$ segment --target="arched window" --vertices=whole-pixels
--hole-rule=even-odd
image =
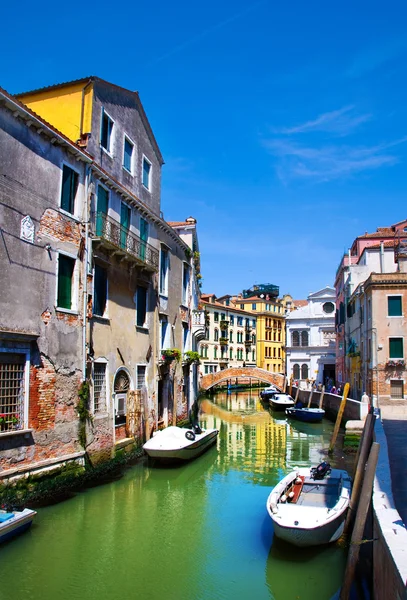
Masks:
[[[214,341],[218,341],[219,339],[219,331],[220,330],[216,329],[214,331]]]
[[[293,367],[293,378],[297,380],[300,379],[300,368],[299,364],[294,364]]]
[[[293,331],[292,334],[292,346],[299,346],[299,332],[297,331]]]
[[[217,350],[218,350],[216,346],[214,348],[214,359],[218,358],[217,357]]]
[[[303,379],[307,379],[308,377],[308,373],[309,371],[308,366],[307,364],[303,364],[301,367],[301,378]]]
[[[309,338],[308,333],[307,331],[302,331],[301,334],[301,346],[306,346],[310,345],[308,343]]]

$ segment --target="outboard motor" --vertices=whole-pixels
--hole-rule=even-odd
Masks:
[[[198,423],[194,423],[192,427],[195,434],[200,434],[202,433],[202,429],[200,427]]]
[[[331,472],[331,467],[329,463],[324,461],[324,462],[320,463],[317,467],[311,468],[310,473],[311,471],[311,477],[315,480],[321,480],[327,475]]]

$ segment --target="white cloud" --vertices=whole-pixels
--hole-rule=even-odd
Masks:
[[[310,120],[296,126],[280,129],[277,133],[288,135],[311,132],[315,131],[324,132],[335,133],[342,136],[350,133],[360,125],[371,119],[371,114],[354,115],[354,106],[350,105],[337,110],[324,113],[320,115],[314,120]]]

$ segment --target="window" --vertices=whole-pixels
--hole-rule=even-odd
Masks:
[[[123,161],[123,167],[130,173],[132,173],[133,169],[132,170],[133,158],[134,144],[125,136],[124,140]]]
[[[252,306],[252,310],[256,310],[256,305],[257,307],[256,303],[253,303]]]
[[[398,399],[403,399],[404,397],[403,380],[396,380],[392,379],[391,381],[390,379],[390,394],[391,398]]]
[[[218,329],[215,329],[214,332],[214,341],[218,341],[219,339],[219,333]]]
[[[147,157],[143,157],[142,170],[142,183],[144,187],[148,190],[150,190],[151,186],[151,163],[145,158]]]
[[[167,249],[161,246],[160,261],[160,283],[159,290],[162,295],[168,296],[168,282],[169,260],[169,253]]]
[[[301,375],[302,379],[307,379],[308,377],[308,366],[307,364],[303,364],[301,367]]]
[[[78,188],[79,178],[78,173],[69,167],[63,164],[62,180],[61,201],[61,208],[67,212],[71,214],[75,214],[75,201],[77,193]]]
[[[136,389],[139,390],[143,388],[146,384],[146,365],[137,365],[136,374]]]
[[[292,334],[292,346],[295,347],[299,346],[299,332],[297,331],[293,331]]]
[[[388,316],[402,316],[402,296],[388,296]]]
[[[230,348],[229,351],[229,357],[231,361],[233,358],[233,348]]]
[[[71,310],[73,303],[73,277],[75,265],[75,260],[72,258],[62,254],[59,254],[58,259],[58,272],[57,295],[57,307]]]
[[[335,309],[335,307],[333,303],[331,302],[325,302],[322,307],[324,312],[328,314],[333,313]]]
[[[189,332],[188,325],[185,323],[182,324],[183,330],[183,352],[185,352],[187,350],[188,346],[187,347],[188,342],[188,338]]]
[[[232,344],[233,342],[233,332],[231,329],[229,332],[229,340]]]
[[[245,307],[245,305],[244,304],[240,304],[240,307],[243,311]]]
[[[237,317],[237,325],[239,326],[243,326],[243,317]]]
[[[218,312],[214,312],[214,321],[217,322],[219,321],[219,314]]]
[[[29,367],[29,363],[27,359],[28,354],[9,352],[0,352],[0,411],[2,420],[0,432],[24,428],[24,403],[27,401],[25,396],[26,392],[25,385],[26,381],[26,371]]]
[[[95,362],[94,365],[93,389],[94,393],[94,413],[100,413],[106,411],[106,363],[99,362]]]
[[[403,347],[403,338],[389,338],[389,358],[392,359],[400,359],[404,358]]]
[[[146,327],[147,307],[147,289],[138,285],[136,293],[136,325],[139,327]]]
[[[234,316],[232,315],[230,315],[230,325],[233,326],[234,324]]]
[[[188,305],[188,292],[189,288],[190,272],[190,268],[188,264],[184,263],[183,264],[183,286],[182,297],[182,301],[184,305]]]
[[[162,317],[160,321],[160,337],[161,349],[166,349],[168,344],[167,343],[167,335],[169,331],[168,326],[168,321],[167,317]]]
[[[217,348],[215,345],[214,350],[214,359],[217,359]]]
[[[128,205],[121,201],[121,207],[120,230],[120,248],[127,250],[127,242],[130,225],[131,215],[131,209]]]
[[[94,282],[93,305],[93,314],[99,316],[103,317],[105,315],[107,300],[107,270],[95,263],[94,274]]]
[[[113,121],[106,112],[102,108],[101,127],[101,134],[100,143],[103,148],[109,153],[111,154],[112,144]]]
[[[106,216],[108,212],[109,200],[109,191],[105,188],[102,185],[98,184],[97,191],[97,199],[96,232],[96,236],[102,236],[107,229],[106,224]]]
[[[308,346],[309,344],[309,339],[308,332],[306,331],[302,331],[301,334],[301,346]]]

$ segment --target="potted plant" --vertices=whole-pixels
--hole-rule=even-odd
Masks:
[[[186,351],[184,355],[184,360],[185,364],[191,364],[195,363],[196,364],[200,364],[200,356],[198,352],[192,351]]]
[[[176,348],[171,348],[173,349],[167,349],[162,351],[162,360],[168,363],[172,363],[175,359],[178,363],[180,360],[182,355],[180,350]]]

